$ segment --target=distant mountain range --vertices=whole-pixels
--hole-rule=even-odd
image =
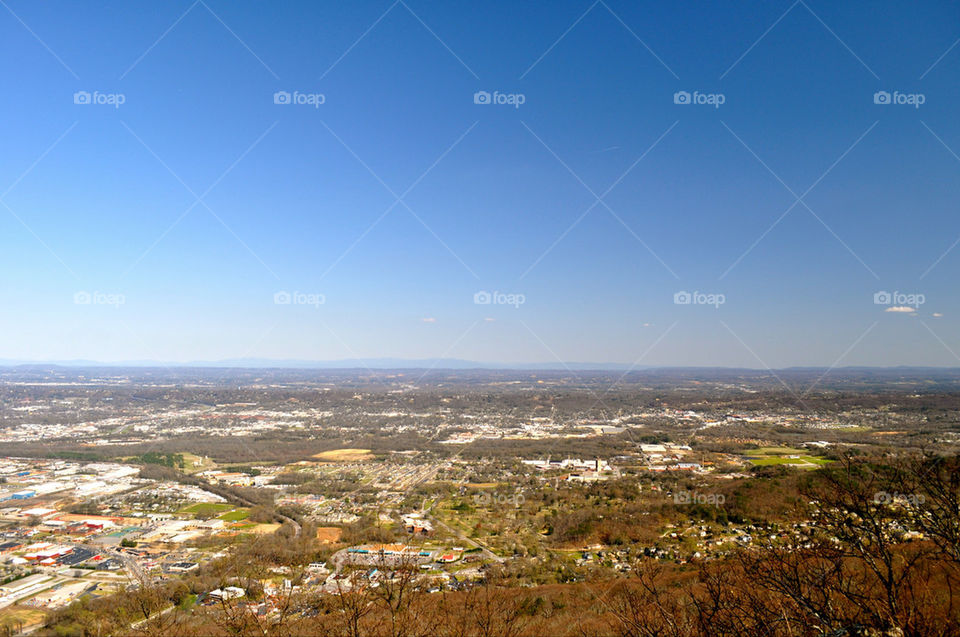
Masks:
[[[66,360],[34,361],[10,359],[0,359],[0,366],[119,367],[220,368],[283,369],[489,369],[516,370],[562,370],[571,369],[596,371],[605,370],[617,371],[631,369],[632,365],[619,363],[584,363],[580,362],[562,363],[514,363],[482,362],[451,358],[427,359],[383,358],[330,360],[326,361],[313,360],[249,358],[202,361],[170,362],[151,360],[136,360],[109,362],[82,359]],[[633,369],[650,369],[650,367],[633,367]]]
[[[735,370],[768,371],[759,369],[712,366],[635,366],[624,363],[568,362],[511,363],[475,361],[451,358],[422,359],[388,358],[320,360],[240,358],[206,361],[170,362],[151,360],[136,360],[109,362],[82,359],[66,360],[34,361],[11,359],[0,359],[0,367],[30,366],[45,367],[53,366],[77,368],[230,368],[253,369],[374,369],[381,370],[404,369],[468,370],[476,369],[541,371],[546,370],[610,371],[643,370]],[[836,367],[837,370],[857,371],[880,370],[937,370],[941,371],[957,368],[915,366],[861,367]],[[782,370],[825,370],[827,367],[787,367]]]

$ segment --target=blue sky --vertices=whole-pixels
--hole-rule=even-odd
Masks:
[[[0,17],[5,98],[0,105],[0,335],[0,358],[190,361],[250,357],[328,360],[353,357],[456,358],[511,362],[604,361],[658,365],[788,366],[793,365],[958,365],[960,338],[957,274],[960,269],[960,156],[960,8],[950,3],[748,2],[706,7],[675,3],[591,2],[522,3],[376,2],[43,2],[3,0]],[[522,105],[474,103],[477,91],[495,92]],[[321,105],[274,103],[278,91]],[[675,303],[675,293],[697,291],[691,304]],[[473,301],[483,291],[500,293],[487,305]],[[720,106],[683,102],[683,92]]]

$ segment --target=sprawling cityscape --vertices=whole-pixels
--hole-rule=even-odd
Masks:
[[[496,622],[495,634],[569,634],[574,623],[588,634],[629,634],[634,620],[651,630],[667,630],[663,612],[686,634],[694,634],[708,599],[699,587],[722,575],[753,582],[752,588],[731,587],[719,603],[788,604],[785,595],[810,596],[806,578],[828,576],[811,572],[794,582],[773,568],[786,553],[813,562],[841,558],[835,590],[833,627],[861,621],[863,599],[878,604],[884,573],[861,570],[889,553],[896,578],[931,578],[926,592],[896,590],[902,613],[923,610],[922,629],[953,622],[952,608],[927,606],[954,577],[957,488],[960,372],[921,370],[844,370],[796,402],[811,373],[696,370],[661,372],[362,371],[58,368],[6,367],[0,375],[4,435],[0,443],[0,621],[7,631],[48,634],[147,634],[380,634],[388,622],[401,622],[400,634],[477,634],[484,621]],[[769,617],[746,605],[742,617],[728,608],[711,608],[713,629],[730,635]],[[806,607],[789,605],[789,623],[810,622]],[[457,612],[465,624],[453,628],[447,615]],[[856,604],[842,589],[857,582]]]

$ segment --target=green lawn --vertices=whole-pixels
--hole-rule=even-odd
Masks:
[[[756,449],[748,449],[743,452],[747,455],[800,455],[805,452],[801,449],[786,447],[761,447]]]
[[[196,503],[181,510],[182,513],[198,514],[203,515],[208,515],[228,512],[236,509],[233,505],[226,503]]]
[[[238,510],[231,511],[220,516],[219,515],[219,519],[224,521],[231,522],[237,522],[246,519],[249,515],[249,510],[245,509],[236,509]]]
[[[750,462],[756,466],[763,466],[785,464],[805,464],[805,462],[799,458],[789,458],[776,456],[753,459]]]

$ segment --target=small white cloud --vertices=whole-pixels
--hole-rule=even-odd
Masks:
[[[432,317],[427,317],[420,319],[423,321],[421,322],[430,323],[434,323],[436,322],[436,318]]]
[[[884,312],[903,313],[916,313],[916,309],[914,307],[906,306],[892,306],[885,309]]]
[[[488,317],[484,318],[484,321],[488,322],[492,322],[496,321],[496,319],[491,317]]]
[[[938,318],[942,317],[943,315],[943,314],[938,312],[934,312],[932,315],[933,317]]]
[[[644,323],[643,322],[642,327],[649,327],[653,324],[649,323]]]

